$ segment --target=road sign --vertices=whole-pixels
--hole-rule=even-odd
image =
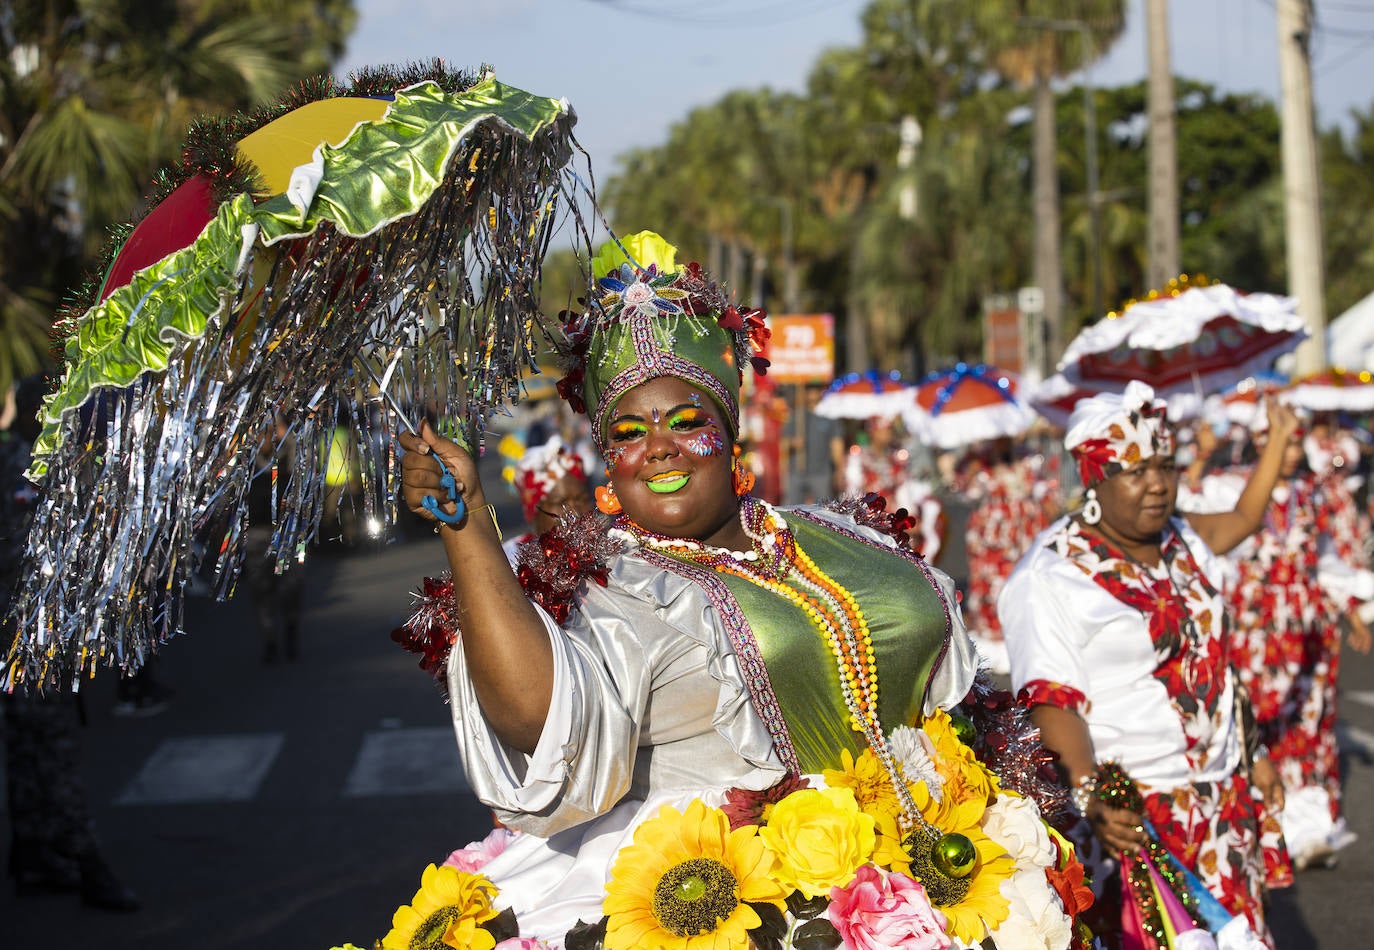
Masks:
[[[812,383],[829,383],[834,377],[834,320],[831,314],[772,316],[768,321],[772,334],[764,353],[770,364],[767,375],[772,382],[781,384]]]

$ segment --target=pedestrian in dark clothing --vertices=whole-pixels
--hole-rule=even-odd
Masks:
[[[84,788],[80,780],[79,709],[74,695],[64,692],[30,693],[21,685],[3,697],[6,756],[6,778],[11,837],[7,867],[18,895],[78,891],[85,904],[109,911],[133,911],[140,907],[136,896],[115,877],[98,849]],[[0,642],[8,648],[16,631],[8,615],[9,601],[16,582],[37,492],[24,476],[38,429],[36,418],[43,390],[41,378],[33,377],[19,382],[9,393],[8,420],[0,436],[0,617],[5,618]]]
[[[249,527],[245,531],[242,576],[251,594],[262,643],[262,661],[266,664],[275,663],[283,652],[288,660],[298,660],[301,647],[300,627],[304,572],[303,564],[282,563],[270,553],[283,499],[289,490],[289,478],[295,462],[295,441],[283,419],[278,417],[272,432],[265,435],[255,461],[256,476],[250,484],[248,496]]]

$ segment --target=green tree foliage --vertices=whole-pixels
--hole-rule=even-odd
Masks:
[[[1030,96],[1012,77],[1019,34],[979,18],[995,6],[1009,25],[1018,16],[1105,18],[1101,44],[1112,35],[1115,4],[972,4],[957,0],[875,0],[864,12],[865,35],[858,47],[829,49],[813,66],[804,96],[741,90],[696,110],[673,128],[665,145],[630,152],[603,192],[616,230],[658,229],[682,243],[685,254],[707,262],[713,240],[765,256],[776,276],[781,236],[779,208],[785,201],[792,210],[795,256],[800,266],[803,310],[835,312],[842,346],[849,326],[861,327],[867,356],[849,356],[847,368],[927,369],[956,357],[980,356],[983,300],[1032,282],[1035,239],[1031,197],[1034,167]],[[1286,282],[1277,113],[1274,104],[1254,94],[1223,94],[1210,85],[1176,79],[1182,266],[1248,290],[1283,291]],[[1146,294],[1148,124],[1145,83],[1095,90],[1104,302],[1109,308]],[[1323,145],[1329,309],[1336,314],[1374,288],[1374,116],[1374,110],[1356,116],[1353,134],[1327,133]],[[1055,166],[1060,204],[1065,335],[1102,316],[1093,309],[1093,242],[1087,185],[1083,89],[1055,90]],[[898,168],[898,129],[904,115],[919,119],[923,140],[908,168]],[[1054,36],[1060,70],[1073,70],[1083,49],[1078,31],[1044,31]],[[914,219],[898,212],[913,190],[918,201]],[[775,275],[766,304],[776,310],[781,289]]]
[[[339,55],[355,18],[351,0],[13,0],[0,8],[0,282],[0,387],[42,365],[46,354],[46,329],[62,293],[76,284],[94,263],[111,227],[132,215],[156,168],[174,158],[186,126],[198,115],[251,108],[277,97],[293,83],[328,66]]]
[[[1353,131],[1347,135],[1336,129],[1327,133],[1322,144],[1322,171],[1327,307],[1329,317],[1338,316],[1374,290],[1374,105],[1353,115]]]

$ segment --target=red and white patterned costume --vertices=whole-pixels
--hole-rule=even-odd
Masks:
[[[1007,672],[1003,635],[995,604],[1003,584],[1036,535],[1045,529],[1057,514],[1057,481],[1047,476],[1043,455],[1032,455],[1005,462],[988,463],[981,460],[961,466],[962,495],[974,504],[968,518],[965,537],[968,578],[962,608],[968,629],[997,672]]]
[[[1373,587],[1356,539],[1349,531],[1355,506],[1339,479],[1317,479],[1306,473],[1277,485],[1260,531],[1232,551],[1229,557],[1236,580],[1229,586],[1228,599],[1235,622],[1233,662],[1249,692],[1260,733],[1283,780],[1288,799],[1282,818],[1289,847],[1302,862],[1335,850],[1352,840],[1341,819],[1341,789],[1336,728],[1340,641],[1339,617],[1360,603],[1352,594]],[[1225,472],[1205,479],[1205,495],[1225,509],[1235,502],[1244,483],[1244,474]]]
[[[1241,739],[1234,715],[1232,675],[1228,661],[1229,621],[1219,582],[1221,563],[1183,519],[1173,519],[1162,543],[1160,564],[1152,568],[1133,560],[1099,536],[1064,517],[1039,537],[1005,584],[998,603],[1011,661],[1013,686],[1024,705],[1048,704],[1078,712],[1087,724],[1097,762],[1117,761],[1140,787],[1148,817],[1160,841],[1188,866],[1231,913],[1246,915],[1257,933],[1264,934],[1263,889],[1291,884],[1291,872],[1277,819],[1268,815],[1239,770]],[[1084,854],[1097,851],[1085,840]]]

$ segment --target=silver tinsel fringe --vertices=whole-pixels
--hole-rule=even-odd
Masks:
[[[477,447],[491,411],[518,399],[521,372],[532,367],[540,345],[559,347],[556,318],[541,315],[537,297],[543,255],[557,230],[567,224],[590,260],[590,236],[572,199],[581,182],[566,168],[573,146],[570,116],[532,143],[494,126],[480,126],[452,158],[444,187],[415,214],[360,240],[324,228],[284,247],[254,248],[258,260],[242,271],[234,301],[199,340],[185,342],[164,374],[147,373],[127,389],[103,391],[66,420],[63,442],[49,462],[26,553],[25,571],[11,607],[19,633],[4,669],[3,687],[56,685],[74,689],[101,664],[135,671],[162,642],[182,631],[183,589],[191,576],[211,567],[216,596],[231,594],[243,560],[248,491],[260,438],[283,412],[298,446],[293,471],[276,473],[280,487],[269,553],[280,570],[291,569],[320,531],[326,491],[324,461],[317,448],[347,408],[365,485],[363,516],[386,528],[394,524],[399,473],[392,436],[426,413],[448,418],[448,431],[461,426]],[[204,541],[223,532],[223,546],[202,554]],[[412,418],[398,422],[397,406]]]

